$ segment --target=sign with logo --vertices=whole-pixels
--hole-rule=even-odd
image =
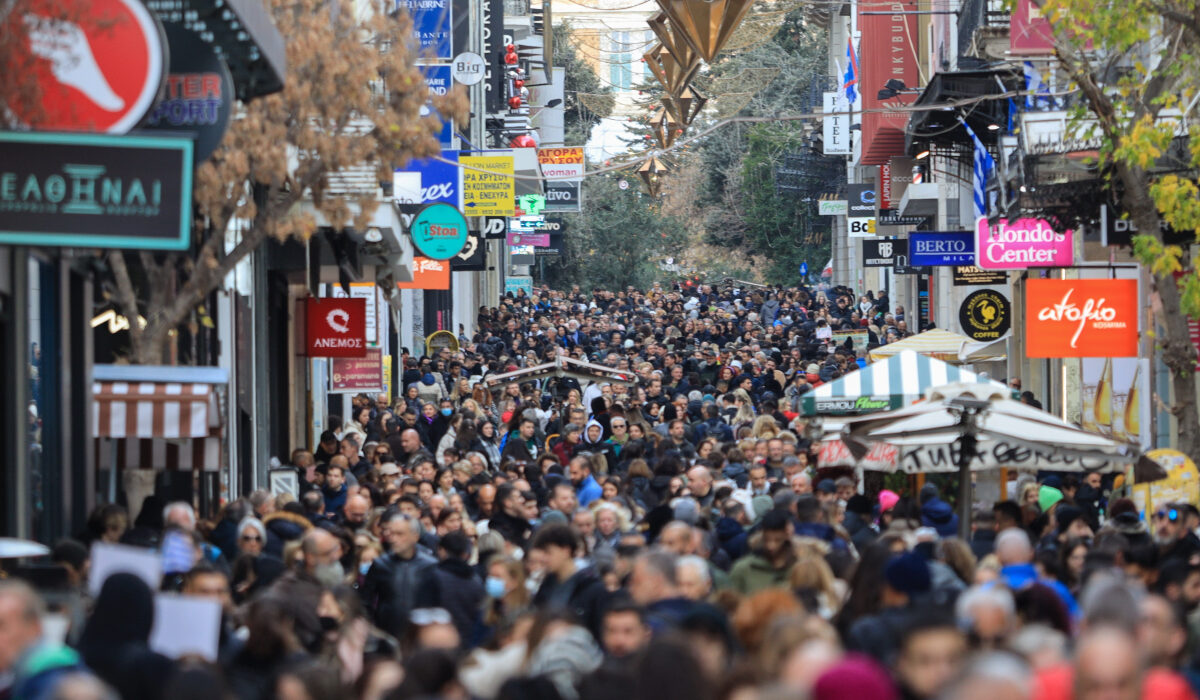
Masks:
[[[961,304],[959,312],[960,324],[965,335],[977,341],[999,340],[1009,333],[1011,322],[1011,305],[1008,299],[998,291],[986,289],[970,293]]]
[[[184,250],[189,247],[192,216],[193,143],[190,138],[30,132],[0,132],[0,244],[165,250]]]
[[[973,266],[956,266],[953,271],[953,286],[985,286],[1006,285],[1008,281],[1008,272],[986,270]]]
[[[170,47],[170,71],[167,77],[164,98],[155,105],[147,118],[147,126],[153,129],[162,129],[195,133],[194,159],[196,163],[206,160],[220,143],[227,129],[234,98],[233,80],[225,63],[215,54],[211,45],[203,41],[195,32],[175,23],[165,23],[164,28]]]
[[[549,245],[545,247],[538,247],[534,249],[536,257],[549,256],[557,256],[563,254],[565,247],[565,238],[563,234],[559,233],[551,233]]]
[[[28,49],[36,60],[33,69],[41,96],[41,111],[35,125],[37,129],[49,131],[82,131],[123,134],[135,127],[149,111],[160,92],[166,71],[166,52],[161,28],[157,20],[140,0],[33,0],[22,4],[19,11],[28,31]],[[18,101],[9,106],[21,122],[28,123],[34,118]]]
[[[415,256],[413,260],[413,280],[409,282],[397,282],[397,289],[450,290],[450,273],[451,265],[450,261],[435,260],[424,257]]]
[[[874,236],[876,232],[876,219],[863,217],[848,217],[847,221],[849,236],[851,238],[864,238]]]
[[[513,266],[532,265],[535,261],[535,247],[531,245],[516,245],[510,247],[509,260],[509,264]]]
[[[906,216],[899,214],[899,211],[894,209],[881,209],[877,218],[877,226],[919,226],[928,221],[929,217],[921,216]]]
[[[959,232],[914,232],[909,235],[909,244],[910,264],[914,266],[948,266],[969,265],[974,263],[975,253],[974,235],[968,231]]]
[[[530,233],[510,232],[507,236],[507,243],[512,246],[549,246],[550,233]]]
[[[475,85],[482,81],[486,74],[486,62],[479,54],[464,52],[454,58],[452,64],[453,77],[455,81],[465,85]]]
[[[862,242],[863,250],[863,267],[894,267],[898,256],[906,256],[908,251],[908,240],[895,238],[893,239],[867,239]]]
[[[508,229],[508,219],[500,217],[485,217],[481,232],[486,240],[504,239]]]
[[[452,87],[452,67],[448,65],[421,65],[419,67],[431,96],[445,96]],[[431,102],[421,106],[419,113],[421,117],[435,117],[441,121],[442,127],[438,135],[440,145],[445,149],[453,146],[453,131],[452,120],[442,117],[434,108]]]
[[[977,264],[980,268],[990,270],[1026,269],[1032,267],[1057,267],[1073,265],[1073,245],[1072,232],[1057,232],[1043,219],[1022,219],[1012,222],[1002,219],[992,226],[985,216],[977,220],[976,234]]]
[[[823,104],[824,112],[822,116],[823,134],[823,147],[825,155],[848,155],[852,153],[850,137],[850,132],[851,121],[849,113],[849,105],[841,91],[823,92]]]
[[[847,188],[848,217],[875,218],[877,210],[876,188],[874,184],[849,184]]]
[[[419,252],[426,257],[436,260],[447,260],[458,254],[467,242],[468,228],[466,220],[462,213],[450,205],[442,203],[434,203],[425,206],[413,219],[410,229],[413,242]]]
[[[913,158],[902,156],[893,156],[889,161],[887,168],[888,174],[886,200],[889,205],[883,208],[890,209],[894,206],[898,206],[912,181],[913,177],[913,170],[918,162]]]
[[[450,260],[451,271],[485,271],[487,266],[487,247],[486,240],[479,235],[473,233],[468,236],[466,243],[461,251]]]
[[[887,396],[860,396],[855,398],[845,397],[822,399],[815,399],[816,413],[839,413],[868,412],[891,409],[891,399]]]
[[[545,211],[552,212],[581,212],[582,190],[580,181],[546,181],[544,185],[546,202]]]
[[[1026,287],[1026,339],[1027,357],[1034,358],[1093,357],[1133,357],[1138,355],[1138,280],[1124,279],[1078,280],[1028,279]]]
[[[340,285],[334,284],[326,285],[332,298],[346,298],[363,299],[366,305],[365,322],[365,337],[367,342],[372,344],[378,342],[377,335],[379,323],[376,285],[370,282],[351,282],[349,286],[349,295]]]
[[[800,276],[807,276],[809,268],[807,262],[801,262],[798,269]]]
[[[547,178],[582,178],[584,171],[584,155],[582,147],[537,148],[537,157],[543,176]]]
[[[397,176],[394,180],[393,197],[400,203],[416,204],[440,202],[448,204],[456,208],[461,205],[461,171],[455,164],[458,160],[458,151],[442,150],[442,160],[431,159],[413,159],[404,167],[396,170]],[[401,173],[419,173],[419,180],[412,189],[405,186]]]
[[[1138,233],[1137,227],[1131,219],[1123,217],[1120,213],[1111,210],[1105,205],[1101,205],[1102,230],[1104,234],[1104,238],[1102,242],[1106,245],[1132,246],[1132,237]],[[1194,242],[1194,235],[1189,232],[1178,232],[1171,227],[1159,216],[1159,226],[1165,245],[1185,245]]]
[[[463,185],[463,202],[464,212],[470,216],[514,216],[515,195],[514,162],[512,155],[499,156],[462,156],[459,161],[464,167],[462,171]]]
[[[531,276],[508,276],[505,281],[505,294],[511,293],[515,296],[520,290],[524,290],[527,295],[532,295],[533,286]]]
[[[819,200],[818,205],[818,214],[822,216],[846,216],[848,209],[846,200]]]
[[[366,336],[366,301],[361,298],[309,298],[306,302],[306,317],[308,357],[364,357],[367,351]]]
[[[451,0],[396,0],[396,8],[406,11],[413,23],[412,36],[416,48],[421,55],[429,54],[438,59],[451,59],[453,55],[452,38],[453,13]]]
[[[362,358],[336,358],[330,362],[331,379],[330,388],[331,393],[381,392],[384,384],[383,357],[381,348],[369,348]]]

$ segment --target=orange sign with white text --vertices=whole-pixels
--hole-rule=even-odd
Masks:
[[[1138,280],[1119,279],[1067,280],[1045,279],[1028,279],[1026,287],[1026,355],[1031,358],[1098,357],[1136,357],[1138,353]]]
[[[396,286],[400,289],[450,290],[450,260],[435,260],[418,256],[413,258],[413,282],[398,282]]]

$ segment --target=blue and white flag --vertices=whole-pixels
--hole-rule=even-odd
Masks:
[[[1030,61],[1024,61],[1023,66],[1025,85],[1025,106],[1026,110],[1037,109],[1051,109],[1055,106],[1054,101],[1050,96],[1050,89],[1044,80],[1041,72],[1037,70]]]
[[[857,57],[854,48],[852,38],[848,38],[848,42],[846,55],[847,59],[847,66],[844,75],[843,90],[844,88],[846,98],[852,106],[857,99],[857,88],[859,81],[859,69]]]
[[[995,161],[990,153],[974,131],[964,120],[959,119],[972,141],[974,146],[973,169],[973,194],[975,214],[976,218],[987,216],[988,208],[986,189],[987,182],[991,174],[995,169]]]

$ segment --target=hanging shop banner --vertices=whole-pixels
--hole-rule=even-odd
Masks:
[[[325,285],[331,298],[346,298],[363,299],[366,305],[365,326],[365,338],[370,345],[378,342],[379,315],[377,302],[376,285],[371,282],[350,282],[349,287],[349,294],[338,284]]]
[[[524,290],[527,295],[532,295],[533,287],[531,276],[508,276],[505,281],[505,294],[511,293],[515,296],[519,291]]]
[[[507,244],[511,246],[532,246],[536,247],[543,246],[548,246],[550,242],[550,233],[532,233],[510,232],[507,235]]]
[[[19,121],[45,131],[77,131],[124,134],[139,124],[160,94],[166,72],[166,47],[161,25],[141,0],[31,0],[18,7],[18,22],[23,21],[28,30],[28,49],[35,59],[31,67],[41,101],[36,111],[17,100],[8,105]]]
[[[509,264],[513,266],[533,265],[535,261],[535,247],[531,245],[516,245],[509,248]]]
[[[369,348],[362,358],[335,358],[330,364],[330,393],[382,393],[384,385],[384,371],[382,351],[380,348]]]
[[[515,196],[514,159],[510,154],[497,156],[462,156],[459,161],[464,168],[462,172],[463,184],[463,210],[469,216],[493,216],[506,217],[513,216],[515,211]]]
[[[435,58],[448,60],[453,57],[453,39],[452,35],[453,13],[451,0],[396,0],[396,8],[406,11],[413,23],[412,32],[415,47],[420,54]]]
[[[503,61],[504,49],[504,0],[481,0],[480,5],[483,14],[481,23],[483,37],[482,54],[487,64],[484,86],[486,114],[498,114],[504,109],[505,89],[507,82],[507,68]]]
[[[1101,242],[1105,245],[1117,245],[1131,247],[1133,236],[1138,234],[1138,229],[1132,220],[1123,216],[1121,212],[1110,209],[1106,205],[1102,205],[1100,215],[1101,229],[1105,235]],[[1195,241],[1195,235],[1187,231],[1181,232],[1177,231],[1168,225],[1160,215],[1159,220],[1159,226],[1165,245],[1186,245]]]
[[[76,133],[0,132],[0,244],[160,250],[185,250],[190,245],[193,162],[192,138],[157,136],[118,136]]]
[[[546,202],[544,211],[551,212],[580,212],[582,203],[582,189],[580,181],[546,181],[544,185],[545,197]]]
[[[824,112],[822,116],[823,134],[823,146],[825,155],[848,155],[852,153],[850,135],[851,121],[849,111],[850,106],[841,91],[823,92],[823,104]]]
[[[486,240],[499,240],[504,239],[509,228],[508,219],[501,217],[485,217],[483,223],[481,233]]]
[[[848,232],[849,238],[866,238],[876,235],[876,219],[873,217],[847,217]]]
[[[861,34],[858,44],[859,73],[857,86],[859,94],[856,110],[862,110],[860,141],[860,165],[882,165],[894,156],[906,153],[906,138],[911,112],[904,108],[917,101],[919,90],[913,90],[924,83],[919,62],[921,31],[918,25],[918,2],[907,0],[880,6],[870,3],[858,3],[857,27]],[[901,92],[882,90],[893,85],[897,80],[905,90]],[[845,50],[839,53],[844,62]]]
[[[1026,284],[1026,339],[1027,357],[1034,358],[1092,357],[1135,357],[1138,353],[1138,280],[1117,279],[1081,280],[1029,279]]]
[[[430,97],[447,95],[453,84],[452,65],[420,65],[419,67],[429,91]],[[443,149],[451,148],[453,144],[453,127],[451,119],[442,117],[434,108],[431,101],[421,106],[419,113],[421,117],[433,116],[441,121],[442,126],[438,135],[439,143]]]
[[[818,215],[823,216],[847,216],[848,208],[846,200],[819,200],[818,205]]]
[[[1008,273],[1003,271],[988,271],[972,265],[970,266],[955,266],[952,275],[953,286],[989,286],[1004,285],[1008,283]]]
[[[1064,267],[1073,265],[1073,231],[1058,232],[1044,219],[1020,219],[1012,222],[1002,219],[991,225],[985,216],[977,219],[976,234],[977,266],[986,270],[1017,270],[1035,267]]]
[[[436,260],[447,260],[458,254],[466,243],[468,235],[468,227],[466,219],[456,208],[444,203],[427,204],[414,218],[410,227],[410,231],[413,242],[419,252],[426,257]]]
[[[910,264],[914,266],[949,266],[968,265],[974,263],[975,251],[974,233],[967,231],[958,232],[914,232],[909,235]]]
[[[551,233],[550,238],[549,245],[545,247],[539,247],[535,248],[535,257],[552,256],[559,256],[565,251],[565,236],[560,233]]]
[[[908,251],[908,241],[904,239],[885,239],[873,238],[862,241],[863,267],[893,267],[896,263],[897,256],[906,256]]]
[[[195,136],[194,159],[197,164],[206,160],[220,143],[227,129],[234,99],[234,85],[228,67],[214,52],[212,46],[201,39],[195,32],[175,23],[164,23],[164,28],[170,47],[170,71],[166,80],[164,98],[157,103],[147,117],[146,126],[152,129],[192,132]]]
[[[467,242],[457,255],[450,259],[451,271],[485,271],[487,267],[487,242],[478,234],[473,233],[468,236]]]
[[[409,282],[397,282],[397,289],[450,290],[450,271],[451,265],[450,261],[435,260],[419,256],[413,258],[413,280]]]
[[[458,151],[442,150],[441,160],[431,158],[425,159],[413,159],[402,168],[396,170],[393,182],[393,197],[399,204],[424,204],[438,202],[445,203],[457,208],[461,206],[462,187],[461,170],[457,167]]]
[[[1107,358],[1087,357],[1080,360],[1080,425],[1085,430],[1103,435],[1125,443],[1148,445],[1151,438],[1149,387],[1149,360],[1135,357]]]
[[[582,147],[557,147],[553,148],[537,148],[537,156],[542,175],[547,178],[570,179],[582,178],[584,171],[584,153]]]
[[[1011,327],[1012,315],[1011,304],[1005,295],[996,290],[984,289],[969,293],[960,305],[959,320],[963,333],[975,341],[988,341],[999,340],[1007,335]]]
[[[308,357],[345,357],[360,358],[365,356],[367,350],[366,331],[367,304],[363,298],[309,298],[306,302],[306,328]]]
[[[876,188],[874,184],[850,184],[846,186],[848,207],[847,216],[855,218],[874,218],[877,213]]]

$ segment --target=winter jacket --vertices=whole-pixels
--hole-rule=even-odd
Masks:
[[[730,573],[731,588],[744,596],[748,596],[763,590],[779,587],[786,588],[789,584],[790,571],[792,567],[791,563],[780,569],[775,569],[766,558],[756,552],[737,561]]]
[[[401,636],[407,626],[412,609],[435,606],[436,602],[428,597],[432,588],[428,583],[437,562],[433,557],[418,551],[410,559],[402,559],[393,552],[376,558],[366,575],[361,592],[365,604],[373,613],[373,618],[376,625],[393,636]]]
[[[748,534],[741,524],[729,517],[722,517],[716,522],[715,533],[720,546],[732,560],[736,561],[746,555]]]
[[[922,525],[934,528],[941,537],[953,537],[957,535],[959,526],[959,519],[950,506],[939,498],[933,497],[922,505]]]
[[[533,600],[534,605],[539,608],[564,608],[572,612],[582,624],[598,638],[600,637],[603,610],[608,600],[608,593],[602,581],[590,566],[577,571],[564,582],[559,583],[553,574],[548,575],[539,588]]]
[[[465,645],[473,638],[477,625],[481,624],[481,613],[487,596],[484,587],[469,564],[464,561],[456,559],[446,559],[436,564],[426,582],[433,589],[425,594],[428,598],[436,601],[435,605],[444,609],[448,612]]]
[[[264,547],[265,552],[281,558],[284,545],[289,542],[301,539],[306,532],[312,528],[312,523],[303,516],[285,511],[277,511],[262,519],[267,532],[267,541]]]

